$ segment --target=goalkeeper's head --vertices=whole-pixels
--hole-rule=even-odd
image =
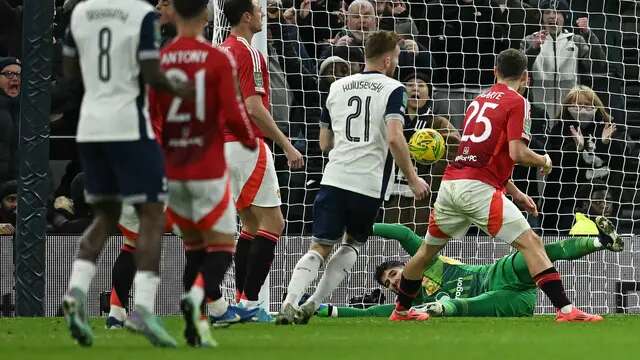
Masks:
[[[399,286],[402,273],[405,265],[403,262],[395,260],[390,260],[382,263],[376,267],[375,274],[375,278],[378,283],[384,287],[391,290],[396,294]]]
[[[400,38],[395,32],[383,31],[377,31],[370,34],[365,45],[365,71],[378,71],[388,76],[392,77],[397,67],[400,51],[399,44]]]
[[[527,58],[525,54],[521,51],[516,49],[511,48],[502,51],[498,55],[494,69],[494,72],[498,83],[504,83],[516,90],[522,93],[526,87],[528,83]]]

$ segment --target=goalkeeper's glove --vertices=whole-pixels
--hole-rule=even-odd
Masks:
[[[445,312],[444,306],[440,302],[436,301],[437,302],[431,302],[416,306],[414,306],[411,308],[422,312],[426,312],[433,316],[439,317],[440,316],[444,316],[444,312]]]
[[[321,304],[318,310],[317,311],[317,316],[320,317],[338,317],[338,309],[336,306],[329,304]]]

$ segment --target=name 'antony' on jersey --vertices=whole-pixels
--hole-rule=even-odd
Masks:
[[[404,116],[407,98],[403,84],[378,72],[365,72],[343,78],[334,82],[331,86],[321,121],[321,126],[329,127],[334,132],[334,146],[329,155],[329,161],[323,175],[322,184],[332,186],[375,198],[386,198],[392,182],[389,181],[394,169],[394,163],[388,147],[386,126],[390,118],[404,123]]]
[[[130,141],[145,139],[152,139],[154,135],[145,106],[145,90],[140,79],[140,61],[159,58],[158,44],[159,40],[157,16],[153,7],[145,1],[135,0],[94,0],[79,3],[73,11],[63,50],[66,56],[79,56],[85,92],[83,97],[77,135],[77,142]]]

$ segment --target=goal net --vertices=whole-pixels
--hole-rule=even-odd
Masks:
[[[625,251],[620,254],[601,252],[576,261],[557,263],[571,297],[580,305],[595,312],[616,312],[624,305],[631,311],[639,311],[635,289],[640,288],[638,227],[640,197],[638,193],[640,93],[638,50],[638,17],[640,5],[633,1],[588,0],[584,1],[439,0],[349,1],[327,0],[263,0],[266,43],[260,48],[270,65],[272,114],[278,125],[306,157],[304,171],[289,171],[283,154],[277,147],[274,152],[287,225],[271,275],[271,310],[277,308],[296,261],[305,253],[311,233],[313,203],[327,159],[321,154],[318,143],[318,124],[321,106],[332,79],[362,70],[364,59],[362,41],[372,29],[396,30],[403,38],[397,78],[405,83],[409,92],[408,125],[415,128],[432,127],[447,135],[448,158],[455,152],[456,136],[444,127],[461,130],[466,107],[494,82],[493,68],[497,52],[511,47],[522,49],[528,55],[530,83],[525,95],[531,103],[530,148],[540,153],[548,153],[554,161],[553,173],[545,177],[519,166],[512,176],[519,188],[534,198],[541,216],[527,218],[547,244],[569,235],[577,211],[592,217],[603,214],[614,220],[620,233],[627,235]],[[416,202],[401,175],[396,175],[393,192],[380,215],[380,221],[407,225],[420,234],[425,234],[427,222],[447,162],[443,160],[430,166],[418,166],[418,172],[432,185],[432,198]],[[407,257],[393,241],[371,240],[352,273],[329,301],[343,305],[351,298],[378,287],[371,279],[375,265],[387,259]],[[463,240],[451,241],[444,253],[470,264],[490,263],[511,251],[506,245],[495,243],[473,227]],[[228,23],[221,11],[224,0],[211,0],[214,45],[222,42],[228,33]],[[536,312],[548,312],[552,310],[542,295]],[[394,298],[387,292],[388,303]]]

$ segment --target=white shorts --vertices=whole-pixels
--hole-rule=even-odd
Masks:
[[[246,148],[239,142],[229,142],[225,143],[225,154],[231,180],[231,189],[236,208],[242,210],[252,205],[260,207],[277,207],[281,205],[280,192],[279,185],[275,170],[272,152],[262,139],[257,150],[251,150]]]
[[[434,208],[430,215],[428,231],[425,240],[427,244],[436,245],[443,245],[451,238],[458,238],[465,235],[472,223],[489,235],[510,244],[531,227],[528,223],[517,206],[506,197],[503,192],[485,183],[475,180],[445,180],[441,184]]]
[[[121,213],[118,224],[118,228],[125,237],[125,244],[135,247],[135,242],[139,235],[140,220],[134,206],[123,202]],[[166,218],[164,232],[167,233],[172,233],[177,235],[181,235],[180,231],[171,220],[172,219]]]
[[[229,183],[229,177],[225,176],[219,179],[193,180],[184,181],[168,180],[169,197],[167,211],[168,218],[182,229],[211,230],[227,234],[236,234],[236,212],[232,200]]]

